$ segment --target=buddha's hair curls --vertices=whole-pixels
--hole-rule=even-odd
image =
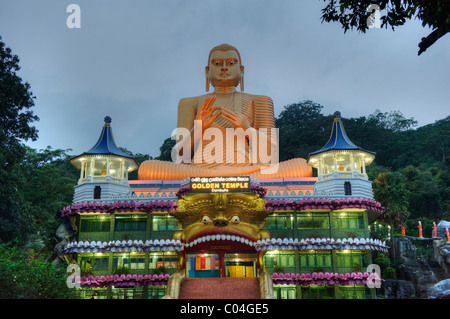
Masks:
[[[233,46],[225,43],[223,43],[211,49],[208,59],[208,61],[207,65],[209,65],[211,58],[212,53],[215,51],[227,51],[232,50],[236,52],[238,56],[240,65],[242,66],[242,60],[239,52],[236,47]]]

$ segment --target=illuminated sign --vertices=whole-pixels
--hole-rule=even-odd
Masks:
[[[250,176],[239,176],[237,177],[191,177],[190,179],[191,193],[214,193],[239,192],[250,192]]]

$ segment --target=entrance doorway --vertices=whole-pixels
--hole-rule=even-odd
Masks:
[[[219,277],[219,258],[217,254],[213,253],[191,253],[187,255],[186,266],[186,274],[188,278],[213,277]]]
[[[225,277],[256,277],[256,253],[227,253],[225,256],[225,264],[226,270]]]

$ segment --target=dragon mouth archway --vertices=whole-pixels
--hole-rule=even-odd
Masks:
[[[262,252],[256,250],[256,241],[270,237],[268,231],[262,229],[265,225],[265,217],[269,214],[265,209],[264,201],[259,195],[251,193],[192,193],[184,196],[177,201],[177,211],[171,214],[178,220],[178,225],[181,230],[173,234],[173,238],[178,239],[184,244],[182,269],[186,267],[186,259],[188,254],[215,254],[218,259],[220,277],[225,275],[225,259],[229,256],[239,254],[255,255],[256,268],[260,269]]]
[[[255,247],[257,239],[241,231],[231,228],[216,227],[202,230],[188,239],[185,243],[185,250],[187,251],[202,250],[200,251],[206,250],[210,251],[217,250],[242,251],[256,251]]]

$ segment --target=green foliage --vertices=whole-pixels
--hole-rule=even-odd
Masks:
[[[394,29],[405,24],[407,20],[416,19],[421,21],[423,27],[429,27],[434,30],[437,30],[437,36],[442,36],[450,31],[450,1],[435,1],[405,0],[401,1],[393,0],[372,1],[372,0],[355,1],[341,0],[324,0],[327,4],[322,10],[322,22],[339,22],[344,29],[344,33],[350,29],[359,31],[365,33],[369,27],[367,21],[368,17],[373,12],[368,12],[367,9],[370,5],[374,4],[378,5],[380,10],[383,12],[380,18],[380,27],[384,28],[391,27],[393,31]],[[434,43],[437,39],[426,46],[427,47]],[[419,54],[425,50],[421,47]]]
[[[114,275],[118,274],[116,275],[121,275],[123,274],[128,275],[130,273],[130,269],[127,267],[119,267],[115,269],[114,274]]]
[[[22,140],[36,140],[38,136],[36,128],[31,126],[32,122],[40,120],[30,109],[34,106],[34,97],[27,82],[24,83],[17,73],[20,69],[19,64],[19,58],[11,53],[11,49],[6,47],[4,43],[0,40],[0,168],[0,241],[6,242],[16,238],[23,241],[30,230],[31,218],[30,206],[24,195],[17,190],[22,188],[25,181],[17,165],[24,159],[25,151],[22,145]]]
[[[376,1],[366,0],[362,1],[334,0],[325,0],[325,2],[329,2],[326,7],[322,11],[323,15],[321,20],[326,22],[335,21],[339,21],[346,31],[354,28],[364,33],[368,28],[366,19],[369,15],[367,9],[369,5],[375,3],[379,5],[380,9],[389,11],[381,17],[381,27],[386,27],[390,26],[393,31],[396,27],[404,25],[406,21],[415,18],[421,20],[424,27],[427,26],[433,29],[438,28],[442,28],[444,33],[450,31],[450,21],[448,18],[450,11],[450,4],[446,1],[432,1],[410,0],[398,1],[390,0]]]
[[[284,273],[285,271],[284,267],[277,265],[275,265],[273,269],[273,272],[278,273]]]
[[[163,161],[172,161],[171,152],[173,147],[175,146],[176,142],[177,141],[173,140],[169,137],[170,138],[166,138],[160,148],[160,155],[157,157],[155,159]]]
[[[429,147],[423,143],[416,143],[417,139],[424,139],[422,132],[417,136],[419,130],[412,130],[418,123],[413,119],[406,119],[400,111],[382,112],[376,109],[375,112],[366,117],[352,118],[342,118],[345,130],[351,141],[362,148],[377,152],[375,162],[368,166],[368,174],[374,171],[381,172],[400,169],[410,164],[415,166],[422,161]],[[322,115],[323,105],[307,100],[287,105],[276,119],[276,126],[279,130],[279,141],[280,161],[296,158],[307,158],[309,154],[322,148],[330,138],[333,119],[333,115]],[[442,160],[442,154],[434,151],[425,156],[430,163]],[[440,133],[450,135],[450,131],[445,124],[436,122]],[[372,179],[379,175],[372,173]],[[446,142],[448,146],[450,150],[450,142]],[[443,150],[447,150],[446,145]],[[406,152],[407,156],[402,155]]]
[[[279,149],[280,153],[279,159],[282,161],[294,158],[307,158],[309,153],[318,150],[324,146],[330,135],[333,119],[333,115],[325,116],[321,113],[323,106],[308,100],[293,104],[287,105],[276,120],[276,127],[279,128]]]
[[[45,261],[43,257],[35,254],[32,250],[22,249],[9,245],[0,245],[0,299],[73,299],[78,297],[75,289],[68,289],[66,281],[69,274],[66,271],[65,264],[61,267],[51,265],[49,262]]]
[[[379,253],[377,257],[374,261],[380,268],[381,272],[381,278],[386,279],[396,279],[396,275],[395,268],[392,267],[390,259],[385,255],[381,253]]]
[[[155,273],[156,275],[163,274],[167,273],[167,268],[164,266],[160,266],[152,270],[152,274],[154,275]]]
[[[370,225],[369,224],[370,232],[370,238],[378,239],[382,241],[387,241],[389,237],[390,233],[389,228],[384,223],[380,223],[376,222]]]
[[[441,218],[445,200],[441,191],[441,186],[437,177],[436,176],[437,171],[427,167],[423,164],[419,167],[417,167],[410,165],[401,170],[402,173],[405,177],[405,185],[410,194],[409,205],[408,209],[411,213],[411,218],[416,218],[423,216],[437,220]]]
[[[61,208],[71,203],[73,196],[73,189],[79,176],[77,169],[70,164],[69,157],[64,150],[58,149],[54,151],[49,145],[46,149],[38,151],[25,146],[26,153],[24,159],[19,165],[21,171],[25,180],[21,192],[25,197],[26,201],[30,204],[30,210],[33,220],[33,232],[39,232],[44,238],[49,250],[52,250],[55,243],[52,239],[54,237],[55,231],[61,222],[61,218],[57,215]]]
[[[30,86],[28,82],[23,83],[21,78],[15,73],[20,70],[18,55],[11,54],[11,49],[5,46],[4,42],[0,41],[0,98],[0,115],[1,113],[0,123],[1,141],[6,142],[9,146],[13,146],[12,153],[18,145],[20,139],[27,140],[29,139],[36,140],[38,136],[36,128],[29,124],[40,119],[30,110],[34,105],[33,99],[35,98],[30,90]],[[13,156],[15,154],[8,154]]]
[[[425,217],[419,217],[421,218],[408,219],[405,223],[405,234],[408,236],[415,237],[419,237],[419,233],[418,222],[420,221],[422,225],[422,232],[424,237],[430,237],[432,236],[433,228],[433,220],[430,219]],[[438,224],[437,220],[436,222],[435,220],[436,224]]]
[[[383,218],[392,228],[392,230],[399,228],[409,215],[408,208],[409,203],[408,200],[409,193],[405,186],[403,174],[397,172],[388,172],[384,173],[380,173],[374,181],[373,185],[374,197],[386,210]]]

